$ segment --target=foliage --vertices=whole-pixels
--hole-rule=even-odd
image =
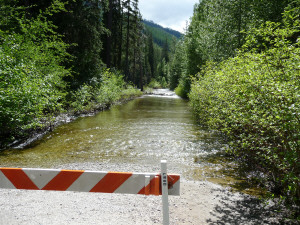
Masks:
[[[164,28],[150,21],[145,20],[143,21],[145,30],[144,33],[148,36],[148,40],[146,52],[147,59],[146,67],[148,67],[151,73],[147,75],[147,83],[149,83],[152,78],[156,80],[160,83],[162,87],[166,88],[170,86],[170,78],[172,78],[171,73],[171,61],[175,52],[175,46],[179,39],[182,35],[178,32],[174,31],[170,29]],[[176,86],[172,88],[173,90]]]
[[[90,83],[82,85],[77,91],[73,92],[70,100],[71,104],[71,108],[77,113],[79,113],[92,110],[94,108],[105,108],[110,106],[118,101],[125,99],[129,99],[136,96],[138,96],[142,93],[132,86],[125,83],[123,76],[116,72],[112,72],[107,69],[102,72],[100,79],[95,77],[91,79]]]
[[[243,50],[235,57],[222,62],[220,64],[210,63],[203,69],[203,74],[193,81],[190,95],[191,105],[200,122],[220,131],[225,134],[229,141],[230,147],[229,151],[241,159],[243,163],[247,165],[255,171],[259,171],[265,174],[263,180],[275,195],[281,197],[287,205],[299,206],[300,200],[300,167],[299,163],[300,135],[299,119],[300,105],[300,53],[299,39],[293,42],[293,37],[299,34],[299,4],[297,8],[289,8],[284,15],[284,23],[266,22],[259,29],[254,28],[248,34]]]
[[[126,100],[131,99],[135,97],[139,97],[139,96],[143,95],[143,92],[140,90],[131,85],[126,85],[126,88],[122,90],[121,97],[120,101],[121,100]]]
[[[56,1],[51,6],[35,18],[26,18],[22,7],[17,7],[6,5],[1,5],[0,14],[10,12],[10,17],[0,16],[0,81],[0,125],[1,129],[0,136],[1,139],[9,138],[14,139],[14,137],[19,135],[20,130],[29,129],[42,125],[38,121],[47,113],[54,113],[62,107],[63,101],[65,94],[64,90],[65,84],[63,80],[70,72],[60,65],[69,56],[66,52],[67,45],[62,41],[60,36],[54,31],[55,27],[51,22],[47,21],[46,16],[58,10],[63,10],[63,5]],[[11,23],[15,24],[13,29],[9,30]]]
[[[104,25],[102,18],[107,0],[101,0],[102,6],[98,0],[88,0],[90,1],[80,0],[73,1],[60,0],[65,2],[66,11],[61,12],[52,17],[47,18],[57,26],[57,32],[63,36],[63,41],[71,46],[67,50],[70,55],[72,55],[72,61],[63,65],[68,68],[72,68],[73,76],[66,79],[71,89],[75,89],[87,82],[96,75],[100,75],[104,66],[104,65],[101,59],[101,52],[103,48],[103,35],[107,33],[107,30]],[[31,4],[38,4],[35,0]]]
[[[186,60],[185,47],[183,40],[180,40],[176,45],[174,55],[170,62],[170,72],[169,77],[170,89],[173,90],[179,85],[179,81],[183,75],[184,73],[185,64]]]
[[[186,78],[187,79],[181,79],[178,86],[175,89],[175,93],[179,96],[183,98],[188,98],[188,96],[190,88],[191,82],[190,84],[190,79]]]
[[[181,83],[181,88],[188,88],[183,92],[187,94],[190,90],[189,81],[190,76],[195,76],[196,73],[201,72],[202,67],[209,61],[220,62],[236,55],[239,49],[245,42],[246,32],[254,28],[258,28],[262,23],[267,21],[280,22],[282,18],[282,12],[291,0],[207,0],[203,0],[194,6],[194,13],[191,19],[190,23],[183,40],[179,47],[181,51],[177,51],[174,57],[174,61],[171,65],[171,71],[175,72],[170,74],[171,87],[174,89],[174,85]],[[179,72],[177,68],[180,63],[181,68]]]
[[[105,7],[105,1],[101,1],[103,7],[99,6],[98,1],[70,1],[56,0],[50,1],[42,0],[37,2],[33,0],[24,1],[16,0],[0,0],[0,107],[0,148],[6,147],[10,143],[20,138],[25,138],[38,129],[46,129],[49,121],[57,114],[67,109],[79,113],[97,108],[104,108],[121,99],[139,95],[139,91],[130,86],[126,87],[125,81],[119,72],[112,72],[103,69],[100,53],[102,48],[102,34],[106,32],[101,19],[102,11]]]
[[[101,80],[100,86],[96,89],[95,96],[94,96],[97,102],[99,103],[106,104],[106,105],[115,102],[121,98],[122,90],[124,89],[125,83],[122,76],[115,74],[112,73],[106,70],[102,75]]]
[[[150,88],[156,89],[161,88],[161,84],[156,80],[155,79],[151,79],[150,83],[148,85],[149,89]]]

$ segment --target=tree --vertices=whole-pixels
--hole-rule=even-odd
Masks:
[[[259,27],[261,23],[268,20],[273,21],[280,21],[282,18],[282,13],[285,7],[291,0],[274,0],[268,0],[264,1],[258,0],[204,0],[194,6],[194,13],[184,38],[184,50],[187,56],[185,65],[179,78],[187,89],[183,93],[189,93],[189,81],[184,81],[185,79],[189,79],[190,75],[194,76],[201,71],[201,67],[205,65],[207,61],[221,62],[236,55],[238,51],[245,42],[245,32],[255,27]],[[175,78],[171,78],[171,79],[175,85]]]
[[[148,36],[148,61],[150,68],[150,77],[153,78],[154,76],[154,52],[153,41],[153,37],[151,33],[149,33]],[[149,80],[150,82],[150,79]]]
[[[126,51],[125,60],[125,75],[128,81],[129,77],[129,57],[130,39],[130,25],[131,25],[130,21],[131,11],[132,11],[131,6],[131,2],[130,0],[126,0],[124,3],[124,7],[126,10],[126,38],[125,53]]]
[[[162,60],[164,59],[167,64],[169,61],[169,46],[168,41],[166,38],[165,40],[162,51]]]

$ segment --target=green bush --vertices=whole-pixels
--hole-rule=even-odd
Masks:
[[[122,76],[118,74],[113,73],[108,70],[106,70],[102,75],[101,79],[101,83],[99,87],[96,89],[95,94],[95,98],[97,103],[108,104],[110,104],[120,100],[122,93],[123,88],[124,90],[125,83]]]
[[[45,114],[50,114],[60,110],[64,101],[65,93],[65,85],[63,78],[71,73],[59,64],[68,56],[66,52],[67,45],[62,42],[60,37],[55,33],[53,25],[46,20],[46,15],[62,7],[58,2],[35,18],[28,19],[21,13],[26,11],[6,6],[1,6],[0,11],[0,92],[0,125],[1,129],[0,136],[1,140],[7,139],[12,140],[26,130],[42,126],[41,120]],[[14,27],[8,27],[9,22],[14,21]],[[10,15],[3,15],[8,12]]]
[[[125,100],[130,99],[134,97],[140,96],[144,93],[143,92],[136,88],[135,88],[131,85],[127,85],[125,89],[123,89],[122,94],[121,93],[122,97],[121,100]]]
[[[181,97],[185,97],[186,96],[186,92],[185,94],[184,89],[182,85],[180,84],[179,83],[178,87],[175,88],[175,91],[176,95],[180,96]]]
[[[148,87],[153,89],[157,89],[162,88],[161,84],[156,80],[152,78],[150,82],[147,86]]]
[[[101,106],[103,107],[107,107],[116,102],[125,99],[129,99],[135,96],[140,96],[142,92],[132,86],[126,84],[124,80],[122,75],[117,72],[112,72],[105,68],[99,78],[95,77],[91,79],[91,81],[87,84],[82,85],[78,90],[72,93],[70,101],[71,102],[71,106],[75,112],[80,113],[87,110],[91,110],[93,108]]]
[[[84,85],[83,85],[76,91],[72,93],[71,94],[71,98],[70,100],[71,104],[70,104],[74,111],[75,110],[77,112],[81,112],[83,111],[89,106],[93,99],[93,87],[86,84]]]
[[[188,98],[188,96],[191,86],[191,78],[187,76],[184,76],[181,80],[180,78],[179,84],[177,88],[175,88],[175,93],[179,96],[183,98]]]
[[[299,33],[299,18],[293,16],[289,10],[284,16],[294,18],[293,23],[285,24],[267,22],[259,29],[252,30],[249,34],[244,49],[248,51],[239,52],[237,57],[225,61],[219,64],[209,63],[204,70],[204,76],[193,82],[190,95],[191,105],[200,122],[220,131],[229,139],[229,151],[234,154],[255,171],[263,172],[265,176],[262,182],[267,185],[276,196],[280,196],[289,205],[299,206],[300,192],[300,170],[299,160],[300,138],[300,55],[299,40],[293,41],[294,36]]]

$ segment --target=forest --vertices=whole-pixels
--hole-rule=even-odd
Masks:
[[[220,132],[228,144],[227,153],[237,159],[249,179],[270,191],[270,196],[278,199],[289,209],[290,217],[299,219],[300,191],[300,95],[300,59],[299,55],[300,15],[300,2],[291,0],[203,0],[194,6],[194,13],[184,37],[178,43],[173,56],[169,63],[170,77],[170,88],[175,89],[177,94],[190,100],[190,104],[199,123],[204,126]]]
[[[161,31],[156,34],[156,38],[162,40],[162,46],[157,45],[153,39],[151,31],[152,23],[146,28],[138,8],[138,0],[73,0],[69,1],[63,0],[25,0],[0,0],[0,128],[0,149],[27,138],[30,134],[47,129],[51,129],[56,117],[62,113],[79,114],[103,109],[116,102],[125,100],[142,94],[143,86],[148,84],[152,87],[167,86],[166,64],[169,60],[170,47],[174,42],[168,43],[174,36]]]

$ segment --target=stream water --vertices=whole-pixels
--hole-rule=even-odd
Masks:
[[[164,90],[158,90],[155,95],[147,95],[122,105],[115,105],[110,109],[89,117],[82,117],[70,123],[59,126],[53,132],[46,135],[40,140],[23,149],[10,149],[0,152],[0,167],[32,167],[52,168],[67,164],[89,162],[105,164],[116,164],[127,163],[143,165],[158,165],[161,159],[168,159],[168,170],[174,173],[180,173],[186,180],[208,180],[223,185],[230,186],[241,191],[252,194],[258,194],[260,191],[245,184],[244,178],[239,177],[234,163],[222,156],[225,146],[220,137],[214,132],[204,129],[195,123],[186,101],[178,97],[174,93]]]

